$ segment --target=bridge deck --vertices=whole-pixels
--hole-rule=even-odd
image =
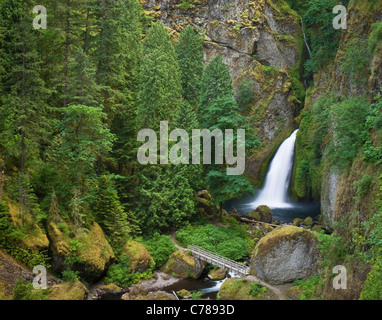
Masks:
[[[241,264],[235,261],[222,256],[197,246],[193,245],[189,245],[188,248],[192,253],[194,257],[224,269],[231,272],[235,273],[243,277],[249,274],[249,267]]]

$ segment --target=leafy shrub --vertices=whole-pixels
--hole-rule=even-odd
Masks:
[[[369,104],[366,98],[356,97],[354,98],[347,99],[340,103],[334,105],[333,110],[335,133],[335,141],[332,143],[330,151],[332,158],[339,167],[343,167],[351,163],[357,154],[360,148],[367,139],[365,135],[367,124],[366,122],[367,118],[370,114]]]
[[[372,25],[372,31],[369,37],[368,42],[370,52],[373,53],[382,46],[382,21],[381,21],[373,24]]]
[[[20,276],[16,282],[13,289],[13,300],[47,300],[47,294],[50,290],[33,290],[33,286],[32,283],[30,283],[24,284],[22,279]]]
[[[268,292],[268,288],[267,288],[263,286],[259,283],[252,283],[250,286],[249,294],[255,297],[261,297],[263,294]]]
[[[364,175],[361,179],[355,182],[354,182],[353,186],[359,195],[359,196],[364,197],[368,192],[370,188],[372,180],[370,175]]]
[[[299,287],[299,289],[303,292],[298,295],[299,300],[310,300],[317,297],[314,296],[319,286],[323,286],[323,281],[320,276],[321,275],[316,275],[311,278],[307,279],[298,280],[294,281],[294,286]]]
[[[77,271],[70,270],[68,267],[66,270],[62,271],[61,276],[62,274],[62,280],[66,282],[70,282],[75,280],[79,278],[78,277],[79,272]]]
[[[194,291],[191,295],[192,300],[200,300],[202,298],[203,294],[201,291]]]
[[[124,287],[128,287],[138,282],[142,279],[147,279],[152,277],[152,270],[148,270],[147,272],[143,273],[131,273],[129,261],[128,256],[123,255],[119,258],[119,262],[109,267],[105,281],[106,284],[113,283],[117,284],[119,286]]]
[[[340,60],[340,70],[347,74],[352,84],[356,84],[362,86],[366,84],[369,76],[370,70],[368,67],[370,56],[366,40],[357,38],[353,38],[347,43],[342,56]]]
[[[159,268],[166,263],[172,253],[176,251],[177,249],[173,242],[171,241],[170,237],[165,235],[160,235],[157,231],[151,239],[146,239],[143,243],[153,258],[155,263],[155,266]]]
[[[233,225],[229,227],[217,227],[211,224],[203,226],[189,226],[176,232],[176,239],[185,247],[192,244],[202,247],[208,250],[234,260],[238,260],[244,258],[250,251],[253,246],[253,242],[250,237],[246,232],[246,228],[238,225]]]

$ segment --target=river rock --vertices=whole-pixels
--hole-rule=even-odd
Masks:
[[[83,232],[80,237],[73,239],[64,231],[59,228],[57,224],[52,221],[49,221],[47,227],[50,243],[50,250],[52,254],[52,268],[57,272],[61,272],[68,267],[65,262],[65,259],[70,256],[76,255],[78,259],[71,268],[74,270],[79,271],[81,277],[88,282],[94,282],[100,279],[104,274],[108,266],[115,261],[115,256],[111,247],[107,240],[103,231],[99,225],[94,221],[88,232]],[[74,254],[70,249],[71,245],[71,240],[77,240],[80,244]]]
[[[191,278],[196,279],[200,277],[207,263],[195,258],[184,251],[180,250],[173,253],[170,257],[166,264],[161,268],[161,271],[179,278]]]
[[[67,282],[54,286],[48,295],[48,300],[83,300],[87,299],[88,291],[84,284],[77,280],[73,281]]]
[[[269,233],[259,241],[254,250],[251,260],[251,273],[263,280],[272,284],[284,284],[311,275],[316,271],[319,254],[319,250],[317,247],[318,241],[315,235],[310,231],[292,226],[282,226]]]
[[[212,280],[221,280],[225,278],[227,274],[227,270],[220,268],[216,270],[211,270],[208,275]]]
[[[131,240],[126,243],[122,250],[122,254],[125,254],[129,259],[129,266],[132,272],[138,272],[142,273],[146,271],[151,267],[154,262],[153,258],[148,251],[143,245],[138,242]]]
[[[271,223],[272,221],[272,212],[270,208],[268,206],[264,205],[261,205],[257,207],[256,210],[250,212],[249,216],[259,221],[267,223]]]

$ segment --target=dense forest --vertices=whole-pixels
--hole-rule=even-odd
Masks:
[[[254,186],[261,187],[269,163],[281,142],[299,127],[290,192],[295,201],[321,201],[321,215],[315,219],[296,219],[286,230],[315,243],[319,268],[289,282],[291,287],[285,296],[292,299],[381,299],[382,265],[382,175],[382,82],[382,1],[339,1],[348,9],[347,30],[333,28],[335,0],[261,0],[248,3],[236,22],[229,19],[236,1],[211,4],[207,1],[67,0],[0,0],[0,261],[12,261],[29,276],[8,270],[0,271],[0,299],[84,299],[93,285],[102,280],[107,287],[129,288],[132,301],[135,284],[153,277],[159,270],[177,278],[199,278],[202,272],[216,272],[217,267],[189,262],[191,252],[177,249],[194,244],[255,269],[254,275],[261,277],[252,261],[264,249],[266,237],[283,237],[282,226],[278,221],[264,219],[262,210],[250,213],[251,224],[242,222],[239,214],[224,209],[224,203],[253,193]],[[161,121],[168,121],[169,130],[182,129],[192,136],[192,129],[245,129],[248,167],[243,175],[227,175],[231,163],[191,165],[191,157],[178,163],[162,164],[140,164],[137,159],[138,150],[146,140],[137,138],[141,129],[149,128],[159,133]],[[220,299],[231,299],[235,294],[242,299],[274,299],[272,289],[230,277],[216,296]],[[277,40],[274,50],[257,44],[250,53],[234,52],[249,61],[245,66],[231,61],[227,52],[249,37],[245,32],[262,32],[263,28]],[[228,18],[223,24],[233,44],[214,41],[222,22],[211,20],[205,30],[196,23],[197,11],[216,6]],[[37,265],[46,266],[54,285],[46,290],[33,290],[31,270]],[[345,265],[348,273],[348,290],[341,292],[331,288],[335,265]],[[33,28],[35,5],[43,5],[47,11],[47,28]],[[284,24],[294,32],[272,29],[272,24]],[[288,50],[294,50],[295,61],[288,62]],[[263,125],[274,115],[278,118],[270,124]],[[191,298],[201,298],[195,290]],[[281,98],[270,108],[278,94]],[[170,149],[177,140],[169,141]]]

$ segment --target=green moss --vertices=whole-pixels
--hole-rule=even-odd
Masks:
[[[267,288],[258,283],[246,279],[230,278],[225,280],[220,289],[218,294],[221,300],[273,300],[274,296]]]

